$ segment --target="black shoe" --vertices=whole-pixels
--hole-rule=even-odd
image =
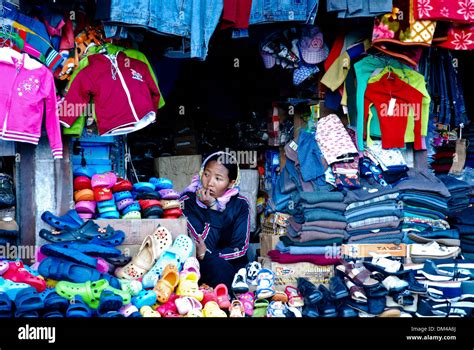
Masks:
[[[15,205],[15,196],[13,190],[13,180],[11,176],[7,174],[1,173],[0,174],[0,208],[7,208],[11,207]]]
[[[341,299],[349,296],[349,292],[346,286],[338,276],[335,276],[330,279],[329,291],[332,299],[335,300]]]
[[[329,290],[322,284],[320,284],[318,288],[321,293],[322,293],[323,297],[318,303],[318,307],[321,315],[323,317],[333,317],[337,316],[337,312],[336,307],[332,298]]]
[[[302,316],[305,317],[316,318],[320,316],[319,313],[317,306],[313,304],[307,304],[303,307]]]
[[[323,296],[321,292],[317,289],[315,285],[305,278],[301,277],[297,279],[297,287],[301,294],[304,298],[305,304],[315,304],[323,298]]]
[[[338,306],[337,307],[338,317],[349,318],[354,317],[358,317],[358,312],[347,304],[347,301],[349,300],[341,300]]]

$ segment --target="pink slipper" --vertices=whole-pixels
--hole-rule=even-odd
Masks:
[[[223,309],[227,310],[230,306],[230,301],[228,293],[228,289],[226,285],[221,283],[214,288],[214,291],[217,297],[217,302],[220,308]]]
[[[245,313],[246,315],[251,316],[253,315],[254,307],[254,296],[252,292],[249,292],[242,294],[237,298],[240,300],[244,307]]]

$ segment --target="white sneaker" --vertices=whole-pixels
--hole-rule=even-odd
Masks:
[[[457,257],[460,253],[460,247],[448,247],[439,245],[436,241],[425,244],[413,244],[409,245],[410,256],[415,263],[420,260],[433,259],[444,259],[453,258]]]
[[[239,293],[239,294],[248,292],[249,291],[249,287],[246,281],[246,279],[247,273],[245,268],[241,268],[235,275],[232,284],[232,289],[235,293]]]

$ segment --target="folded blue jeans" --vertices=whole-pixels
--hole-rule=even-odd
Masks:
[[[297,150],[300,167],[301,174],[304,181],[311,181],[315,180],[319,177],[324,176],[325,172],[325,168],[322,163],[321,158],[321,152],[316,142],[314,133],[310,133],[302,130],[299,134],[298,143],[298,150]]]

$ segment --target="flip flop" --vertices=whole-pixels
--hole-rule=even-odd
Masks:
[[[29,285],[34,287],[38,292],[43,292],[46,288],[46,282],[42,278],[35,276],[26,269],[22,261],[15,261],[13,262],[9,262],[9,269],[3,274],[3,278],[19,283],[25,283]]]
[[[107,280],[113,288],[120,288],[120,283],[118,279],[110,275],[99,272],[95,269],[57,258],[53,257],[48,257],[40,263],[38,270],[43,277],[59,281],[68,281],[78,283],[82,283],[88,281],[95,281],[103,279]]]
[[[76,210],[69,210],[67,213],[61,216],[57,216],[53,214],[49,211],[45,211],[41,216],[41,218],[44,222],[58,230],[63,230],[67,228],[72,229],[76,229],[80,227],[84,222],[79,216]]]
[[[21,313],[35,310],[44,309],[44,303],[41,298],[38,292],[34,288],[30,287],[22,290],[19,292],[17,294],[14,301],[16,307],[16,311]]]
[[[55,257],[59,258],[87,266],[95,269],[97,266],[97,259],[89,256],[75,249],[71,249],[64,246],[53,244],[44,244],[40,249],[41,253],[47,256]]]
[[[9,297],[5,292],[0,292],[0,318],[7,318],[12,316],[12,302]]]
[[[80,295],[76,295],[69,305],[66,312],[66,317],[69,318],[88,318],[92,317],[93,313],[93,311],[87,304]]]

